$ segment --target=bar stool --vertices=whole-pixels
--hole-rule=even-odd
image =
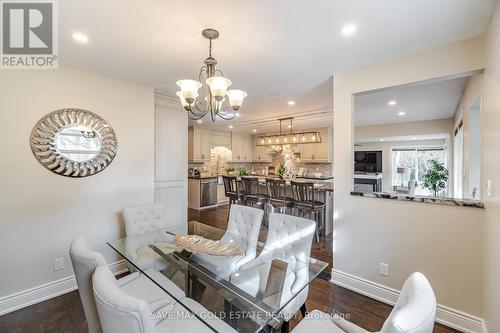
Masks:
[[[245,204],[251,206],[256,205],[257,208],[264,209],[265,205],[269,201],[269,196],[264,193],[260,193],[259,188],[259,183],[257,177],[247,176],[242,176],[241,178],[242,192]]]
[[[266,179],[266,183],[267,191],[269,198],[270,202],[272,206],[278,208],[281,213],[286,213],[286,209],[288,208],[292,210],[292,216],[293,214],[293,209],[295,206],[295,202],[293,198],[287,196],[287,190],[286,181],[281,179]]]
[[[241,198],[238,192],[237,177],[235,176],[222,176],[224,186],[225,196],[229,198],[230,202],[230,205],[238,202],[242,199]]]
[[[314,193],[314,183],[310,182],[300,182],[292,181],[291,186],[294,200],[300,216],[301,213],[303,218],[306,213],[310,218],[312,214],[316,223],[316,242],[319,242],[320,237],[320,228],[324,223],[323,219],[325,218],[326,210],[326,204],[323,202],[315,200]]]

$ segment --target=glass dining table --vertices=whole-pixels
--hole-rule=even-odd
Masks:
[[[221,320],[238,332],[250,332],[273,331],[280,326],[283,319],[281,313],[299,294],[304,293],[310,284],[329,264],[310,257],[309,253],[287,257],[289,253],[286,242],[275,246],[266,246],[260,241],[257,245],[257,258],[233,271],[228,272],[223,260],[234,260],[234,258],[192,253],[176,245],[173,238],[178,235],[196,235],[213,240],[220,240],[224,235],[224,242],[235,244],[246,244],[247,240],[238,235],[232,235],[218,228],[194,221],[180,225],[107,242],[109,246],[125,259],[130,269],[142,273],[191,314],[215,332],[223,330],[216,323]]]

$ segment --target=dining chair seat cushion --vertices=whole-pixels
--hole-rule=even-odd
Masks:
[[[145,271],[145,274],[135,272],[117,280],[117,283],[120,289],[127,294],[134,297],[139,298],[149,303],[153,303],[162,300],[165,304],[165,301],[170,301],[167,303],[174,303],[179,299],[185,297],[185,293],[177,285],[167,278],[160,272],[150,269]],[[158,283],[163,288],[161,288],[154,282]],[[154,283],[149,277],[153,277]]]
[[[237,333],[234,329],[225,322],[217,317],[202,305],[191,298],[184,298],[171,309],[167,305],[165,312],[169,311],[168,316],[156,325],[157,330],[161,332],[165,331],[170,332],[177,332],[181,333],[188,332],[214,332],[206,325],[208,324],[218,332],[223,333]]]
[[[131,272],[135,272],[138,266],[140,270],[144,270],[152,268],[159,271],[167,267],[168,264],[164,258],[163,258],[157,253],[147,245],[143,245],[138,248],[133,254],[129,254],[134,257],[133,261],[134,265],[131,265],[128,261],[127,263]]]
[[[260,228],[264,212],[262,210],[250,207],[235,204],[231,206],[227,230],[219,241],[224,244],[231,244],[239,246],[245,253],[243,256],[229,257],[223,257],[201,254],[193,254],[191,258],[196,262],[215,273],[220,277],[224,279],[229,280],[230,275],[234,272],[238,271],[240,267],[255,258]]]

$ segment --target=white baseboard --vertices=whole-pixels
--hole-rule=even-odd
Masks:
[[[76,290],[77,288],[76,280],[74,275],[41,285],[19,292],[9,295],[0,298],[0,316],[28,306],[56,297],[67,293]],[[116,275],[122,274],[128,271],[125,259],[108,265],[112,272]]]
[[[332,269],[332,275],[331,282],[335,284],[358,293],[391,305],[395,304],[399,295],[399,291],[395,289],[340,271]],[[488,333],[483,319],[472,315],[446,306],[437,304],[436,322],[440,323],[449,327],[468,333]]]

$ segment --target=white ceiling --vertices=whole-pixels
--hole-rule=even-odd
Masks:
[[[365,143],[386,142],[391,142],[422,141],[429,140],[448,139],[450,134],[446,133],[437,134],[428,134],[408,136],[403,136],[383,137],[385,138],[377,137],[356,139],[355,144]]]
[[[484,34],[496,0],[416,0],[412,1],[390,0],[318,0],[314,1],[266,0],[241,1],[221,0],[145,0],[141,1],[123,0],[59,0],[60,20],[60,63],[66,65],[153,87],[171,96],[175,96],[177,79],[196,78],[202,61],[207,56],[207,41],[201,37],[201,30],[208,27],[218,29],[222,35],[214,43],[213,53],[225,75],[233,81],[233,88],[246,90],[249,94],[241,110],[242,117],[233,121],[236,130],[241,122],[247,123],[265,117],[277,118],[292,113],[307,113],[313,110],[332,110],[331,73],[396,57],[401,55]],[[357,23],[358,34],[348,38],[342,37],[339,29],[348,22]],[[87,34],[90,42],[85,45],[75,43],[70,36],[74,30]],[[292,98],[297,104],[291,108],[285,103]],[[312,124],[297,122],[298,126],[317,126]],[[277,93],[284,95],[278,98],[268,96]]]
[[[359,94],[354,97],[354,123],[356,127],[372,125],[419,121],[448,118],[453,117],[457,109],[461,97],[465,88],[468,78],[466,77],[433,82],[423,83],[393,87],[384,89],[378,91]],[[387,103],[393,99],[397,104],[392,106]],[[405,116],[399,116],[398,112],[405,112]]]

